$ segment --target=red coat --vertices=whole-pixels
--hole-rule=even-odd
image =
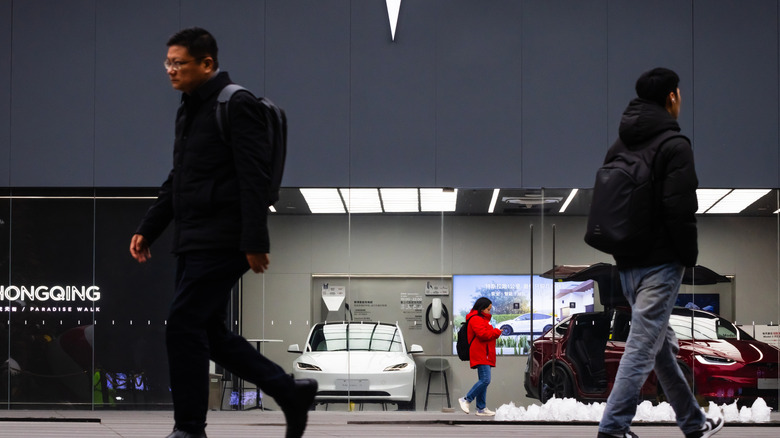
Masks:
[[[489,365],[494,368],[496,364],[496,340],[501,334],[501,330],[497,329],[490,325],[490,320],[492,316],[489,314],[486,315],[473,309],[465,318],[469,321],[467,331],[469,340],[473,340],[470,345],[470,367],[474,368],[478,365]],[[478,315],[474,317],[469,320],[472,315]]]

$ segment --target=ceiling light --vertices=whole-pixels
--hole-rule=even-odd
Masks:
[[[494,189],[489,207],[488,213],[493,213],[497,202],[498,196],[500,189]]]
[[[559,213],[564,213],[567,208],[578,192],[578,189],[574,188],[570,193],[568,197],[559,211]]]
[[[345,213],[344,205],[337,189],[333,188],[302,188],[300,191],[307,203],[311,212],[316,214],[321,213]]]
[[[722,198],[728,194],[732,189],[697,189],[696,193],[698,201],[698,209],[697,214],[702,214],[708,210],[716,203]]]
[[[545,197],[541,195],[533,194],[527,194],[522,196],[504,197],[501,200],[505,203],[513,205],[519,205],[529,209],[537,205],[541,205],[558,203],[564,198],[560,197]]]
[[[421,211],[426,212],[452,212],[456,210],[457,196],[457,189],[420,189]]]
[[[735,189],[723,198],[708,210],[705,212],[708,214],[735,214],[740,212],[768,193],[769,193],[770,189]]]
[[[390,213],[413,212],[419,212],[419,193],[417,188],[381,188],[380,190],[382,205],[385,212]]]
[[[350,189],[339,189],[346,205],[348,213],[382,213],[382,207],[380,202],[379,193],[376,188],[354,188]]]

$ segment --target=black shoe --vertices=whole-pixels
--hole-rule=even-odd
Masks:
[[[205,432],[195,433],[188,432],[181,430],[174,429],[172,433],[165,438],[207,438]]]
[[[724,421],[723,416],[719,415],[714,418],[707,418],[702,428],[698,431],[686,434],[686,438],[706,438],[710,437],[718,432],[724,425]]]
[[[302,437],[307,424],[308,413],[313,405],[318,386],[317,381],[313,379],[302,379],[295,380],[293,394],[288,403],[282,407],[286,420],[287,425],[285,438],[298,438]]]
[[[638,435],[637,435],[630,431],[618,436],[607,434],[603,432],[599,432],[597,436],[597,438],[639,438]]]

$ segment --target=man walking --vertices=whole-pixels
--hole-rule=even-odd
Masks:
[[[631,330],[599,428],[598,438],[621,437],[637,437],[629,428],[637,409],[640,388],[653,369],[675,412],[678,425],[687,438],[711,437],[724,426],[723,417],[706,418],[696,401],[676,361],[679,346],[669,321],[686,266],[695,266],[698,254],[695,212],[697,208],[696,190],[698,185],[691,145],[685,137],[674,137],[662,144],[655,157],[653,168],[655,196],[653,235],[648,245],[629,255],[615,255],[624,294],[632,308]],[[641,75],[636,83],[637,98],[632,100],[624,112],[619,129],[619,138],[608,152],[605,162],[620,151],[639,149],[653,144],[653,140],[668,131],[679,132],[678,118],[681,102],[678,75],[670,69],[656,68]]]
[[[131,240],[130,253],[137,261],[143,263],[151,257],[150,246],[172,221],[174,225],[173,250],[177,258],[176,290],[167,321],[166,336],[175,425],[168,438],[205,438],[206,416],[208,401],[208,375],[210,358],[241,378],[255,384],[278,402],[286,417],[288,437],[302,437],[317,388],[316,381],[309,379],[296,381],[279,366],[263,356],[243,338],[230,332],[225,323],[230,291],[239,278],[250,269],[257,274],[268,270],[270,249],[267,222],[267,211],[269,206],[271,147],[267,140],[265,120],[257,107],[255,98],[246,92],[237,92],[229,103],[229,144],[221,138],[214,111],[219,92],[231,82],[227,73],[219,70],[217,42],[209,32],[199,27],[180,30],[170,38],[164,66],[174,89],[182,92],[182,102],[176,116],[173,168],[160,189],[158,197],[146,214]]]

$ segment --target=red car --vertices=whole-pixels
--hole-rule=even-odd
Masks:
[[[674,309],[670,322],[681,346],[677,358],[684,375],[693,386],[694,393],[701,404],[711,401],[721,404],[737,401],[741,404],[750,404],[758,397],[762,397],[771,407],[778,408],[778,362],[780,351],[775,347],[756,340],[730,322],[710,312],[679,307]],[[606,401],[614,383],[614,379],[630,328],[630,308],[617,306],[613,310],[575,314],[558,323],[555,327],[533,342],[525,374],[525,387],[529,396],[545,402],[554,396],[558,398],[575,398],[582,401]],[[663,401],[663,391],[655,376],[652,372],[641,389],[642,398]]]

